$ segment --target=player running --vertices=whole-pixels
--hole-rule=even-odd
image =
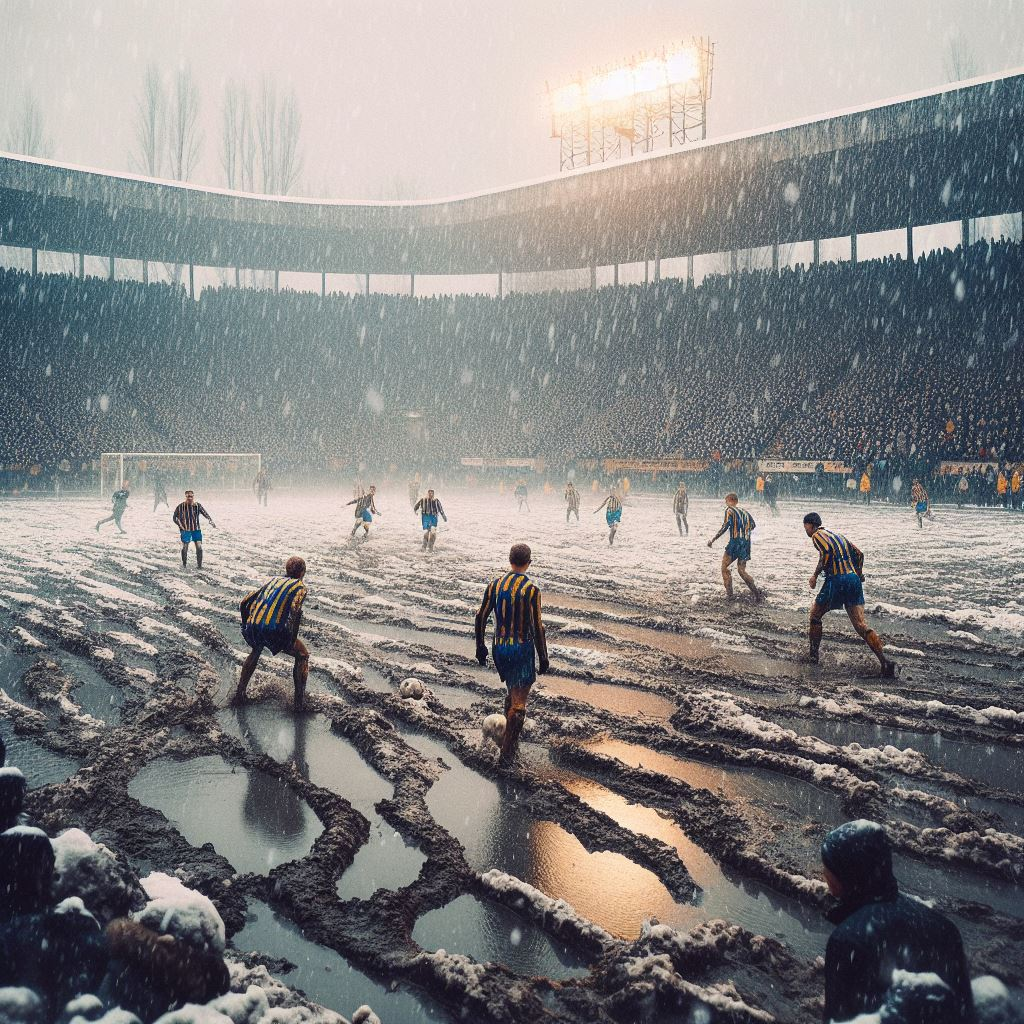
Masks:
[[[126,509],[130,492],[129,481],[124,481],[121,488],[112,494],[112,514],[96,523],[96,532],[100,531],[100,526],[113,521],[122,535],[126,533],[121,524],[122,517]]]
[[[682,536],[685,528],[686,535],[688,535],[688,523],[687,519],[689,499],[686,485],[684,481],[680,481],[673,498],[673,510],[676,519],[679,535]]]
[[[267,507],[269,492],[272,486],[269,474],[266,469],[261,468],[257,474],[253,482],[253,489],[257,498],[257,503]]]
[[[165,484],[162,475],[158,472],[153,472],[153,491],[154,501],[153,512],[155,513],[160,504],[163,504],[169,508],[169,503]]]
[[[622,515],[622,503],[616,492],[612,491],[601,505],[594,510],[594,514],[606,508],[606,522],[609,528],[608,543],[612,546]]]
[[[566,523],[568,524],[570,520],[570,515],[575,515],[577,523],[579,521],[580,495],[573,482],[571,481],[567,483],[564,495],[567,507],[566,512]]]
[[[751,534],[756,525],[754,518],[738,505],[738,496],[734,493],[728,493],[725,498],[726,508],[722,527],[708,543],[708,548],[712,547],[715,541],[727,531],[731,534],[720,567],[728,601],[734,599],[732,575],[730,569],[731,563],[736,562],[738,574],[749,589],[756,604],[762,600],[762,596],[753,579],[745,570],[751,555]]]
[[[243,664],[238,685],[232,699],[233,705],[244,701],[247,686],[266,647],[274,655],[282,652],[293,657],[294,711],[302,711],[308,675],[309,652],[298,636],[307,589],[304,580],[306,565],[302,557],[292,556],[287,560],[284,576],[272,578],[259,589],[249,594],[240,604],[242,634],[251,651]]]
[[[914,506],[919,529],[923,529],[923,518],[934,519],[930,506],[929,496],[927,491],[917,478],[912,481],[911,494],[911,500]]]
[[[819,575],[824,574],[825,580],[810,609],[809,643],[808,661],[818,664],[823,628],[822,617],[829,611],[844,607],[855,630],[865,641],[879,660],[882,677],[892,677],[897,674],[897,665],[885,656],[881,639],[876,632],[867,626],[864,615],[863,576],[863,553],[843,535],[823,528],[821,516],[813,511],[803,517],[804,530],[819,553],[818,565],[809,580],[810,590],[815,591]]]
[[[187,567],[189,544],[194,542],[198,569],[202,569],[203,557],[202,532],[200,526],[200,516],[207,519],[215,529],[217,525],[201,504],[195,501],[193,490],[186,490],[185,500],[175,508],[172,518],[179,530],[182,545],[181,558],[183,567]]]
[[[518,503],[518,510],[521,514],[525,506],[526,512],[530,512],[528,500],[528,490],[525,481],[521,479],[517,482],[514,492],[514,495]]]
[[[422,550],[427,551],[432,551],[435,543],[439,516],[447,523],[447,517],[440,500],[435,497],[432,487],[427,493],[426,497],[418,499],[412,511],[421,513],[421,523],[424,532]]]
[[[499,760],[499,766],[507,767],[514,757],[525,719],[527,698],[538,673],[547,674],[549,663],[541,611],[540,590],[525,574],[532,561],[531,548],[523,542],[512,545],[509,556],[510,570],[504,575],[495,579],[488,585],[475,620],[476,656],[480,665],[485,666],[487,661],[486,630],[491,614],[496,618],[492,653],[496,669],[507,690],[504,704],[506,724]]]
[[[366,493],[362,493],[361,485],[359,489],[360,493],[346,504],[356,506],[354,511],[355,521],[350,537],[354,539],[361,525],[364,529],[363,540],[367,539],[373,515],[382,514],[376,509],[374,499],[376,490],[375,485],[371,485]]]
[[[778,488],[776,483],[770,475],[766,475],[764,482],[763,498],[770,510],[772,517],[777,517],[780,515],[777,505]]]

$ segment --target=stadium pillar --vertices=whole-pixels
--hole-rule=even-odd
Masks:
[[[415,273],[410,273],[410,297],[415,297]]]
[[[965,253],[969,245],[970,227],[969,218],[963,218],[961,221],[961,246]]]
[[[779,269],[779,247],[777,242],[772,244],[772,268],[775,273],[778,273]]]
[[[148,285],[149,281],[148,260],[142,260],[142,265],[143,283]]]
[[[656,283],[660,282],[661,278],[661,257],[656,257],[654,264],[655,269],[654,274],[654,278]]]
[[[370,293],[370,274],[366,272],[365,277],[365,294],[368,296]]]
[[[108,280],[113,281],[115,278],[115,259],[113,255],[109,256],[108,271]]]
[[[913,224],[908,224],[906,228],[906,257],[909,264],[913,264],[915,258],[913,240]]]
[[[275,294],[279,294],[279,277],[280,271],[275,268],[274,275],[274,290]]]
[[[78,255],[78,276],[80,280],[84,280],[84,252],[80,252]]]
[[[38,271],[38,251],[36,247],[32,247],[31,252],[31,271],[33,275],[36,275]]]
[[[194,300],[195,296],[194,285],[194,266],[191,262],[189,265],[189,298]]]
[[[649,284],[649,273],[650,261],[645,259],[645,270],[644,281],[645,285]]]
[[[857,237],[856,233],[851,233],[850,259],[852,263],[857,264]]]
[[[613,285],[617,287],[619,283],[619,266],[616,262],[613,266]]]
[[[814,238],[812,244],[812,259],[814,267],[820,265],[820,239]]]
[[[590,290],[596,290],[596,265],[591,264],[590,269]]]
[[[734,248],[730,252],[730,272],[732,277],[736,276],[738,272],[738,250]]]
[[[322,270],[321,275],[321,298],[326,298],[326,272]]]
[[[240,268],[234,268],[235,272],[235,287],[238,288],[240,287]]]
[[[497,294],[499,299],[503,298],[503,273],[499,268],[497,275]]]
[[[687,271],[686,282],[688,288],[692,288],[694,281],[694,257],[692,254],[687,256]]]

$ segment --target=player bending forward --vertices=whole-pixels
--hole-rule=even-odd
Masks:
[[[362,493],[361,484],[359,488],[360,493],[346,505],[356,505],[354,512],[355,522],[350,537],[354,538],[361,525],[364,529],[363,540],[367,539],[373,515],[382,514],[376,509],[374,500],[375,494],[375,485],[371,485],[366,493]]]
[[[571,481],[566,486],[564,497],[567,506],[566,513],[566,523],[568,524],[570,520],[570,515],[575,515],[577,523],[579,522],[580,494]]]
[[[121,524],[122,517],[126,509],[130,491],[129,483],[125,480],[122,487],[112,494],[112,514],[96,523],[96,531],[100,532],[100,527],[106,523],[113,521],[122,535],[126,533]]]
[[[418,499],[413,510],[421,514],[421,523],[424,532],[422,550],[427,551],[432,551],[436,540],[438,521],[438,515],[447,523],[447,517],[444,511],[440,500],[435,497],[433,489],[428,489],[426,497]]]
[[[803,526],[819,553],[818,564],[808,583],[812,591],[816,588],[819,575],[824,574],[825,580],[810,609],[809,644],[808,660],[817,664],[823,631],[823,615],[829,611],[844,607],[855,630],[866,642],[879,661],[882,677],[893,677],[897,672],[897,665],[884,655],[882,640],[875,631],[867,626],[864,615],[863,576],[863,553],[844,536],[823,528],[820,514],[813,512],[804,516]]]
[[[751,534],[756,525],[754,518],[738,505],[738,496],[734,493],[728,493],[725,498],[726,508],[722,527],[708,543],[708,548],[712,547],[715,541],[728,530],[730,534],[730,538],[722,558],[721,571],[727,597],[730,601],[734,599],[732,575],[730,569],[732,562],[736,561],[738,574],[750,590],[755,602],[762,601],[762,596],[753,579],[745,570],[751,555]]]
[[[495,666],[507,690],[505,704],[506,727],[501,747],[499,766],[507,767],[514,757],[525,720],[527,697],[538,672],[545,675],[550,669],[541,612],[540,590],[525,576],[533,558],[530,547],[522,542],[512,546],[509,556],[510,569],[506,574],[495,579],[488,585],[475,620],[476,657],[482,667],[487,661],[486,631],[489,619],[494,613],[495,625],[492,652]]]
[[[912,482],[911,493],[911,500],[914,506],[919,529],[923,529],[923,522],[924,518],[935,519],[930,508],[930,502],[928,492],[916,477]]]
[[[201,569],[203,562],[203,539],[199,521],[201,516],[207,519],[215,529],[216,524],[201,504],[195,501],[193,490],[186,490],[185,500],[176,507],[172,517],[180,532],[181,547],[181,559],[183,567],[187,566],[189,544],[194,542],[196,553],[197,567]]]
[[[308,650],[298,636],[307,589],[304,580],[306,565],[302,557],[292,556],[285,565],[285,576],[272,578],[260,588],[247,596],[240,604],[243,637],[252,650],[243,664],[239,682],[231,703],[239,704],[244,700],[247,686],[266,647],[274,655],[282,652],[293,657],[294,710],[302,711],[308,675],[309,657]]]
[[[676,519],[679,535],[682,536],[685,528],[685,531],[688,536],[688,523],[687,519],[688,511],[688,491],[685,482],[680,481],[673,498],[673,510]]]
[[[606,522],[609,528],[608,540],[609,546],[613,545],[615,535],[621,522],[622,512],[622,503],[614,490],[598,508],[594,510],[594,514],[606,508]]]

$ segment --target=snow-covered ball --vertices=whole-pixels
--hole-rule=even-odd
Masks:
[[[482,727],[484,737],[498,745],[502,744],[507,724],[505,715],[498,713],[487,715],[483,722]]]
[[[203,894],[189,889],[176,878],[160,872],[154,872],[140,881],[151,901],[134,918],[141,924],[159,933],[168,934],[194,948],[207,952],[221,954],[225,947],[225,926],[213,903]]]
[[[419,700],[424,696],[425,690],[423,683],[415,677],[408,677],[400,682],[399,693],[404,698],[409,698]]]

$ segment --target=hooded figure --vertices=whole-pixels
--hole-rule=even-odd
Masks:
[[[860,819],[840,826],[826,835],[821,851],[826,883],[840,902],[829,918],[837,924],[827,944],[825,962],[825,1023],[851,1020],[859,1014],[875,1012],[891,1000],[895,971],[937,975],[950,991],[950,997],[926,1002],[914,1024],[972,1024],[975,1020],[970,980],[961,938],[956,927],[941,914],[917,900],[901,895],[893,873],[890,844],[883,828],[876,823]]]

